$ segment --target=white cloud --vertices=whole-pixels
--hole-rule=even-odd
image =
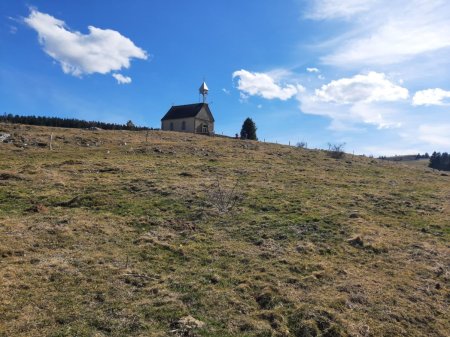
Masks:
[[[419,139],[431,145],[438,146],[447,147],[445,148],[450,148],[450,134],[449,132],[450,128],[450,124],[440,124],[438,125],[421,125],[419,128]]]
[[[318,100],[325,102],[332,102],[340,104],[365,103],[388,101],[395,101],[407,99],[409,95],[408,90],[393,83],[387,79],[384,73],[370,72],[366,75],[362,75],[360,74],[350,78],[344,78],[332,81],[328,84],[324,85],[319,89],[315,89],[315,95]]]
[[[222,88],[222,90],[225,94],[229,95],[230,93],[230,91],[228,89],[224,88]]]
[[[275,99],[286,100],[291,98],[303,90],[305,89],[300,85],[287,84],[283,86],[275,82],[275,79],[267,73],[250,72],[245,70],[234,71],[232,77],[238,79],[237,83],[237,87],[246,99],[249,96],[260,96],[266,99]]]
[[[332,81],[311,93],[304,92],[297,95],[300,105],[301,111],[307,114],[323,116],[327,117],[331,119],[330,129],[341,131],[355,131],[360,130],[360,126],[365,124],[374,125],[379,129],[388,128],[399,128],[402,124],[401,113],[391,104],[405,104],[409,95],[408,90],[395,84],[387,78],[384,73],[370,72],[367,74],[359,74],[349,78],[343,78]]]
[[[318,73],[321,71],[317,68],[313,67],[310,67],[306,68],[306,71],[310,73]]]
[[[333,49],[321,59],[326,64],[350,68],[361,66],[387,65],[395,64],[445,49],[450,48],[450,22],[448,18],[450,14],[450,2],[441,0],[394,0],[360,1],[316,0],[314,9],[309,16],[314,19],[323,19],[350,18],[349,23],[350,29],[346,32],[340,34],[340,38],[330,42]]]
[[[450,98],[450,91],[446,91],[439,88],[433,89],[428,89],[416,92],[413,98],[413,105],[417,106],[424,105],[444,105],[449,104],[444,102],[445,98]]]
[[[77,76],[95,73],[106,74],[112,71],[117,71],[121,69],[130,67],[130,61],[132,58],[143,59],[147,59],[147,53],[142,49],[136,46],[131,40],[114,30],[97,28],[93,26],[88,26],[89,34],[83,34],[77,31],[72,31],[66,26],[65,22],[45,13],[32,9],[30,15],[24,20],[27,25],[36,30],[39,36],[39,41],[46,53],[61,64],[62,69],[65,73]]]
[[[124,76],[121,74],[117,73],[113,73],[112,76],[116,79],[118,84],[129,84],[133,81],[132,80],[130,77]]]

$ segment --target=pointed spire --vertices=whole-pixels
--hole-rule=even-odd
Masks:
[[[203,96],[203,103],[207,102],[206,101],[206,97],[208,93],[209,90],[206,84],[206,82],[203,82],[200,88],[199,89],[200,94]]]

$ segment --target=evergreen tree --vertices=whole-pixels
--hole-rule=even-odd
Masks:
[[[126,123],[126,125],[129,130],[133,130],[135,127],[134,123],[130,120]]]
[[[450,155],[446,152],[442,153],[442,154],[438,152],[433,152],[433,153],[430,158],[429,167],[440,170],[450,171]]]
[[[257,130],[256,126],[254,122],[251,118],[247,118],[244,122],[240,133],[241,139],[246,139],[255,140],[259,140],[257,139],[256,130]]]
[[[450,170],[450,157],[448,153],[447,152],[443,152],[441,157],[440,164],[442,170]]]
[[[431,156],[429,162],[429,167],[433,168],[437,168],[440,155],[440,152],[438,155],[438,153],[434,151]]]

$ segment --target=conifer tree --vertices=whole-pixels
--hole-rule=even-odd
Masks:
[[[438,164],[440,159],[440,153],[437,153],[435,150],[430,157],[429,166],[431,168],[438,168]]]
[[[135,127],[134,123],[130,120],[126,123],[126,127],[130,130],[133,130]]]
[[[256,130],[257,130],[256,126],[254,122],[251,118],[247,118],[244,122],[240,133],[241,139],[244,139],[257,140]]]
[[[430,158],[429,167],[440,170],[443,170],[450,171],[450,156],[447,152],[443,152],[442,154],[439,152],[433,152],[433,153]]]

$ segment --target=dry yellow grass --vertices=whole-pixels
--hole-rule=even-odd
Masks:
[[[449,336],[450,177],[423,167],[415,167],[348,155],[342,160],[331,159],[326,153],[272,144],[153,131],[146,142],[145,132],[99,131],[6,125],[0,123],[0,132],[12,133],[13,143],[0,145],[0,336],[374,336]],[[238,180],[241,199],[232,211],[220,212],[208,199],[217,179],[222,189],[231,189]],[[51,152],[48,146],[50,133],[54,134]]]

